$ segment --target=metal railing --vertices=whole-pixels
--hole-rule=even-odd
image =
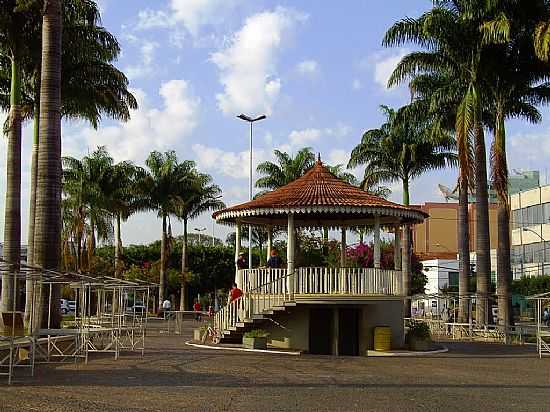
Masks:
[[[284,307],[285,303],[294,301],[296,295],[318,294],[333,295],[366,296],[374,295],[387,296],[400,296],[402,289],[402,277],[400,271],[387,270],[371,268],[339,268],[304,267],[295,269],[295,273],[288,274],[286,269],[249,269],[239,270],[237,283],[241,286],[243,294],[240,298],[229,302],[214,315],[214,328],[221,331],[236,330],[238,325],[253,321],[254,317],[258,317],[278,307]]]

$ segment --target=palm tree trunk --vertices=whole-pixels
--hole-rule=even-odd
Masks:
[[[476,199],[476,269],[477,281],[476,320],[479,325],[486,325],[488,321],[488,297],[490,277],[490,248],[489,227],[488,204],[487,169],[485,144],[483,127],[478,117],[475,124],[475,157]]]
[[[34,244],[35,222],[36,185],[37,181],[37,172],[39,137],[39,109],[38,97],[36,97],[35,103],[33,125],[33,142],[31,160],[31,183],[30,190],[29,215],[27,245],[27,264],[32,266],[34,263]],[[25,315],[24,318],[25,326],[28,326],[30,321],[33,302],[33,280],[26,280],[26,287]]]
[[[402,265],[403,287],[403,292],[405,296],[411,296],[411,286],[412,282],[411,265],[410,229],[409,225],[405,225],[403,229],[402,256]],[[408,178],[403,178],[402,185],[403,183],[403,205],[408,207],[410,202],[409,189],[409,182]],[[410,299],[406,299],[404,303],[404,317],[411,317],[411,303]]]
[[[62,26],[61,0],[45,0],[43,9],[41,82],[40,93],[40,141],[38,157],[37,190],[36,197],[34,249],[33,257],[34,263],[47,269],[58,269],[60,264],[61,244],[61,122],[60,114],[61,100],[61,48]],[[52,327],[60,327],[59,305],[53,304]],[[60,288],[54,286],[53,295],[53,303],[59,302]]]
[[[167,228],[166,215],[163,214],[162,219],[162,226],[161,249],[161,263],[160,268],[159,291],[159,310],[162,306],[162,303],[164,299],[165,295],[165,278],[166,272],[165,274],[166,268],[166,236]]]
[[[505,130],[504,117],[502,105],[497,105],[495,134],[493,144],[493,176],[494,186],[498,196],[498,211],[497,218],[498,232],[497,255],[497,286],[498,308],[498,325],[503,329],[510,325],[511,306],[510,291],[510,284],[512,276],[511,271],[510,248],[509,206],[508,199],[508,174],[505,141]]]
[[[187,283],[188,261],[188,240],[187,225],[188,221],[185,217],[183,220],[183,230],[182,253],[181,269],[182,275],[181,281],[180,300],[180,310],[185,310],[187,307]]]
[[[90,232],[88,235],[88,243],[87,247],[88,261],[88,270],[89,272],[92,268],[93,259],[95,252],[95,224],[94,220],[90,217]]]
[[[469,282],[470,260],[469,237],[468,184],[468,178],[467,171],[461,171],[459,186],[459,199],[458,222],[459,272],[459,305],[458,322],[463,323],[467,322],[469,318],[469,305],[468,296],[469,292],[468,287]]]
[[[121,218],[120,213],[117,212],[116,216],[115,233],[115,277],[120,277],[122,270],[122,253],[123,249],[121,235]]]
[[[19,271],[21,247],[21,130],[22,124],[20,102],[20,91],[21,87],[19,62],[17,56],[12,56],[11,63],[11,86],[9,124],[6,169],[7,173],[5,207],[3,259],[9,263],[13,276]],[[14,287],[13,277],[8,274],[2,274],[1,312],[13,311],[14,299],[17,292]]]

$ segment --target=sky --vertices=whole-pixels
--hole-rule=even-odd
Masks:
[[[210,173],[223,190],[223,199],[228,206],[248,200],[248,125],[235,117],[240,113],[267,115],[267,119],[254,125],[253,164],[273,159],[273,150],[278,149],[292,153],[308,145],[328,164],[346,164],[351,150],[358,144],[364,131],[379,126],[383,120],[378,105],[402,106],[408,102],[409,94],[405,86],[392,89],[386,87],[387,79],[398,61],[412,46],[386,49],[380,44],[385,32],[397,19],[417,16],[430,7],[429,0],[343,0],[338,2],[310,0],[101,0],[102,24],[118,38],[123,52],[116,64],[128,77],[139,106],[127,124],[104,119],[97,131],[82,121],[63,122],[63,155],[81,157],[104,144],[117,161],[130,160],[142,166],[150,151],[175,150],[180,160],[195,160],[200,171]],[[542,109],[544,121],[536,126],[515,120],[507,123],[509,169],[540,170],[542,183],[546,181],[546,160],[550,154],[549,109]],[[123,243],[137,245],[160,239],[161,223],[154,213],[139,213],[123,224]],[[437,187],[438,182],[454,188],[458,171],[444,170],[425,174],[411,184],[411,202],[444,201]],[[24,127],[22,178],[22,240],[26,242],[30,178],[31,124]],[[209,213],[190,223],[190,229],[206,227],[208,232],[224,239],[230,229],[213,223]],[[0,157],[0,188],[5,187],[5,142],[3,138]],[[0,239],[3,233],[5,190],[0,190]],[[391,200],[401,202],[400,184],[392,184]],[[174,234],[181,233],[181,225],[174,220],[171,225]],[[353,170],[359,177],[364,170]]]

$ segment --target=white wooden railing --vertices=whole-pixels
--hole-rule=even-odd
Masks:
[[[378,269],[374,268],[338,268],[316,267],[305,267],[297,269],[294,292],[298,294],[325,294],[332,295],[336,294],[359,295],[400,295],[401,291],[401,272],[399,271]]]
[[[296,295],[320,294],[325,295],[369,296],[373,295],[390,296],[396,296],[401,295],[402,285],[401,271],[388,270],[369,268],[325,268],[305,267],[296,269],[294,274],[287,274],[287,269],[247,269],[238,271],[237,283],[243,291],[243,296],[234,301],[229,303],[215,314],[214,321],[215,328],[221,331],[235,330],[238,323],[253,319],[255,315],[260,315],[277,307],[284,306],[285,302],[294,301]]]

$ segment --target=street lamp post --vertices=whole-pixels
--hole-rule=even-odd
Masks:
[[[199,245],[201,245],[201,232],[205,231],[206,229],[206,227],[201,227],[203,228],[195,228],[194,230],[198,232],[199,239],[198,240]]]
[[[242,120],[248,122],[250,125],[249,155],[249,200],[252,200],[253,194],[253,156],[252,152],[253,146],[253,124],[254,122],[266,119],[266,115],[261,115],[254,118],[244,114],[237,115],[237,117]],[[249,225],[249,237],[248,241],[249,245],[249,255],[248,257],[249,269],[252,269],[252,227],[253,226]]]
[[[527,227],[522,227],[522,231],[526,232],[530,232],[536,235],[541,240],[543,248],[543,256],[542,271],[543,276],[544,274],[544,267],[546,263],[546,247],[545,245],[546,241],[540,234],[533,230]],[[522,250],[522,264],[523,266],[524,255]],[[522,245],[523,247],[523,243],[522,241]]]

